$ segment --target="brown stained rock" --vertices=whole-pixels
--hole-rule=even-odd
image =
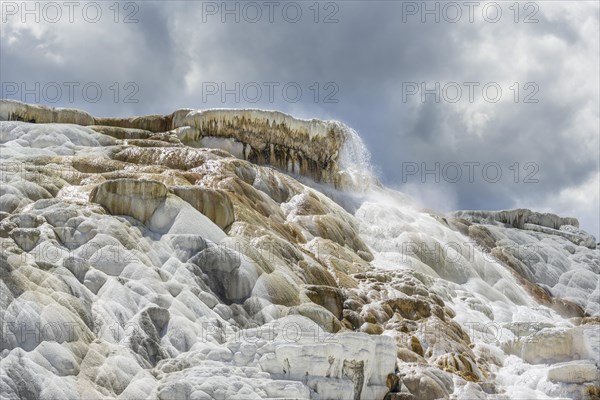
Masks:
[[[410,341],[410,347],[413,352],[423,357],[424,355],[423,349],[419,340],[416,336],[412,335]]]
[[[210,219],[218,226],[222,229],[228,228],[234,221],[234,209],[233,204],[225,191],[218,190],[196,186],[179,186],[172,188],[174,193]]]
[[[305,303],[291,309],[289,313],[302,315],[314,321],[326,331],[332,333],[338,332],[342,327],[342,323],[329,311],[323,307],[313,303]]]
[[[590,400],[600,400],[600,384],[592,384],[590,385],[586,385],[585,392],[589,397]]]
[[[336,163],[341,145],[345,137],[343,126],[315,120],[309,121],[297,120],[283,113],[254,110],[207,110],[173,119],[173,126],[190,126],[181,139],[185,143],[196,142],[203,137],[231,138],[243,144],[245,159],[257,164],[275,166],[283,169],[287,172],[297,173],[319,180],[331,181],[336,174],[338,168]]]
[[[308,192],[306,196],[302,196],[300,200],[296,204],[295,214],[299,215],[322,215],[327,214],[328,211],[327,208],[315,194],[311,191],[312,192]]]
[[[447,306],[444,306],[443,309],[444,313],[451,319],[455,317],[456,316],[456,312],[454,310]]]
[[[94,118],[93,124],[102,126],[126,128],[130,129],[143,130],[153,132],[165,132],[172,129],[172,115],[152,115],[150,116],[115,118]]]
[[[379,325],[367,322],[366,322],[360,327],[360,331],[371,335],[379,335],[383,333],[384,329]]]
[[[335,276],[336,281],[338,286],[342,288],[351,288],[355,289],[359,287],[359,285],[358,281],[357,281],[351,277],[340,271],[335,270],[333,273]]]
[[[431,305],[431,314],[435,315],[437,317],[441,320],[444,321],[446,320],[446,316],[444,308],[441,307],[436,304],[432,304],[434,305]]]
[[[600,325],[600,316],[595,316],[593,317],[586,317],[582,318],[579,322],[580,325]]]
[[[456,374],[468,381],[475,382],[479,382],[482,377],[475,361],[469,355],[465,354],[448,353],[438,357],[436,362],[439,367],[445,371]]]
[[[164,201],[168,193],[167,187],[163,184],[157,181],[126,179],[120,179],[118,180],[106,181],[95,187],[91,192],[89,198],[90,202],[96,203],[106,207],[111,214],[116,215],[127,215],[144,222],[150,218],[160,203]]]
[[[288,173],[299,174],[320,181],[331,183],[340,188],[348,188],[361,187],[361,182],[355,182],[339,170],[338,161],[342,146],[351,134],[343,124],[313,119],[309,121],[301,120],[280,112],[255,110],[207,110],[200,112],[187,109],[176,110],[172,114],[114,118],[94,117],[83,111],[72,109],[59,109],[22,103],[14,101],[3,101],[2,119],[12,121],[23,121],[35,123],[70,123],[90,127],[99,132],[116,138],[137,140],[142,139],[163,140],[167,133],[171,134],[167,141],[179,145],[183,143],[191,147],[204,137],[221,138],[235,141],[243,146],[243,158],[255,164],[276,166]]]
[[[470,236],[468,232],[469,228],[472,224],[467,220],[462,218],[455,218],[449,217],[448,219],[447,217],[448,225],[449,227],[461,233],[466,236]]]
[[[352,328],[356,330],[360,328],[365,321],[364,320],[360,315],[360,314],[356,312],[349,309],[345,309],[344,308],[343,313],[344,320],[348,321],[351,324]]]
[[[139,165],[159,165],[168,168],[182,170],[186,171],[203,165],[209,160],[213,160],[219,158],[213,152],[203,149],[196,149],[184,147],[126,147],[113,155],[112,158],[116,160]]]
[[[91,125],[87,127],[99,133],[113,137],[117,139],[148,139],[153,136],[153,132],[147,130],[131,128],[126,128],[119,126],[92,125]]]
[[[393,317],[395,312],[394,311],[391,306],[388,305],[390,304],[383,303],[381,306],[382,310],[387,314],[387,319],[389,319]]]
[[[580,305],[569,300],[564,299],[560,298],[552,298],[552,303],[551,308],[557,312],[561,315],[566,318],[577,317],[584,317],[586,314],[584,309]]]
[[[351,322],[344,318],[344,319],[341,320],[343,327],[349,330],[354,330],[356,329]]]
[[[375,324],[379,323],[377,318],[373,313],[371,309],[364,311],[362,315],[363,319],[368,323]]]
[[[390,318],[387,312],[384,311],[381,306],[380,303],[376,303],[369,307],[369,310],[370,314],[374,316],[377,324],[384,325]]]
[[[349,293],[348,297],[344,302],[344,309],[349,309],[355,311],[359,311],[365,303],[360,297],[356,296],[353,293]]]
[[[428,400],[447,399],[454,390],[451,374],[445,372],[433,367],[428,367],[406,374],[402,379],[403,386],[405,386],[416,399],[423,400]]]
[[[535,278],[529,269],[522,261],[517,258],[511,253],[510,249],[500,247],[496,247],[491,250],[490,254],[509,267],[521,277],[526,280],[534,284]]]
[[[128,164],[124,162],[116,160],[105,158],[100,159],[96,157],[87,157],[78,156],[71,158],[71,162],[66,171],[81,179],[88,177],[89,174],[98,174],[122,170],[126,168]],[[67,180],[72,183],[73,178]]]
[[[337,285],[336,280],[329,271],[323,268],[318,264],[311,264],[303,260],[298,262],[298,265],[304,273],[303,276],[304,280],[309,284],[323,284],[334,287]]]
[[[489,229],[484,226],[480,225],[471,225],[468,229],[468,236],[476,240],[478,244],[488,251],[490,251],[496,246],[495,241],[490,232]]]
[[[271,303],[276,304],[284,305],[289,307],[300,303],[297,287],[293,285],[279,272],[276,271],[268,274],[262,274],[257,281],[255,285],[254,292],[269,300]]]
[[[333,287],[321,285],[306,285],[304,288],[303,293],[313,302],[323,307],[332,313],[336,318],[341,320],[343,317],[343,308],[344,294],[342,290]]]
[[[566,318],[579,317],[583,317],[585,313],[584,309],[580,306],[568,300],[553,297],[549,292],[535,283],[535,278],[525,263],[519,258],[515,257],[510,248],[504,248],[497,245],[489,229],[482,225],[474,224],[469,226],[468,232],[468,236],[472,238],[500,262],[508,267],[512,274],[526,291],[541,304],[552,308],[562,316]],[[552,214],[543,214],[532,212],[528,210],[521,209],[517,210],[498,212],[497,220],[522,228],[525,222],[539,223],[545,226],[552,226],[556,228],[556,224],[569,224],[577,227],[578,223],[574,218],[561,218]]]
[[[175,142],[171,142],[167,140],[166,141],[153,139],[131,139],[127,140],[127,144],[133,146],[140,147],[153,148],[158,148],[162,147],[166,148],[177,147],[183,147],[183,145],[179,143]]]
[[[427,364],[427,360],[420,355],[406,348],[402,347],[398,347],[397,350],[397,358],[402,361],[404,362],[411,363],[420,363]]]
[[[390,391],[391,392],[398,392],[400,389],[400,379],[398,375],[396,374],[388,374],[386,381],[386,385]]]
[[[27,104],[15,101],[2,100],[2,112],[1,119],[8,121],[22,121],[34,123],[62,123],[75,124],[85,126],[94,124],[94,118],[89,114],[83,111],[75,109],[69,109],[65,108],[57,109],[40,105]]]
[[[343,247],[347,246],[367,262],[372,261],[373,257],[366,245],[359,236],[357,228],[351,224],[334,215],[326,214],[328,215],[317,215],[311,218],[311,223],[304,226],[315,236],[319,236],[326,239],[329,239]]]
[[[585,316],[585,312],[581,306],[568,300],[553,297],[547,290],[532,282],[534,279],[521,261],[496,246],[491,252],[498,260],[509,267],[512,274],[525,290],[535,299],[541,304],[545,305],[553,309],[565,318],[580,317]]]
[[[421,299],[412,298],[406,297],[408,298],[400,298],[391,300],[387,300],[385,303],[392,308],[392,311],[399,312],[401,316],[408,319],[417,320],[431,316],[431,308],[430,304]]]
[[[386,324],[386,329],[395,330],[402,333],[408,333],[416,331],[418,327],[418,325],[415,321],[407,319],[402,318],[399,313],[395,313],[393,318],[389,320]]]
[[[341,272],[346,275],[360,273],[366,270],[369,266],[368,262],[354,253],[351,249],[332,240],[326,237],[316,236],[306,249],[313,253],[319,262],[329,269]],[[312,225],[312,221],[307,217],[302,217],[304,218],[297,223],[304,228]],[[313,234],[319,234],[315,227],[308,229]]]

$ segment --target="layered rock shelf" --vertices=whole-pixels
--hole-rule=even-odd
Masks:
[[[508,224],[519,229],[525,229],[525,224],[533,224],[554,229],[558,229],[564,225],[570,225],[575,227],[579,227],[579,222],[576,218],[568,217],[561,217],[557,215],[549,213],[540,213],[525,209],[517,209],[513,210],[493,211],[475,211],[471,210],[465,211],[458,211],[453,214],[457,217],[476,221],[485,220],[493,220]]]
[[[21,121],[33,123],[61,123],[85,126],[120,139],[146,139],[157,133],[175,132],[183,144],[193,147],[206,147],[203,143],[210,143],[209,147],[221,147],[241,158],[260,165],[268,165],[276,167],[282,171],[342,186],[338,162],[342,145],[347,138],[345,126],[339,122],[297,119],[281,112],[257,110],[203,110],[181,109],[167,115],[155,115],[125,118],[112,118],[94,117],[87,113],[79,110],[32,105],[3,99],[0,103],[0,119],[7,121]],[[241,151],[230,151],[237,146]]]

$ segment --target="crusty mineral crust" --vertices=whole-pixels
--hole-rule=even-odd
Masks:
[[[65,123],[86,126],[119,139],[146,139],[152,137],[152,133],[164,133],[173,131],[186,146],[201,147],[201,138],[217,138],[230,140],[243,146],[242,158],[260,165],[270,165],[286,172],[307,177],[315,180],[328,182],[338,186],[342,185],[338,164],[341,148],[346,138],[346,128],[340,122],[297,119],[283,112],[251,109],[219,109],[203,110],[181,109],[167,115],[156,115],[116,118],[94,117],[80,110],[32,105],[10,100],[0,100],[0,120],[39,123]]]

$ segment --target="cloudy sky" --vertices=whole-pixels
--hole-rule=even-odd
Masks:
[[[99,116],[121,116],[172,112],[176,109],[221,107],[278,109],[303,118],[339,119],[357,130],[367,144],[382,181],[421,200],[427,206],[444,211],[455,209],[501,209],[524,207],[578,217],[583,227],[599,237],[599,161],[600,147],[599,56],[599,10],[598,1],[476,2],[309,1],[289,2],[193,2],[187,1],[101,2],[28,2],[2,1],[0,72],[2,97],[57,106],[81,108]]]

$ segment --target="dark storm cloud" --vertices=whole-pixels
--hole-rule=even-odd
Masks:
[[[384,182],[417,195],[427,204],[447,209],[454,208],[494,209],[527,206],[578,216],[584,226],[598,236],[598,186],[592,182],[598,175],[598,4],[591,3],[536,2],[538,23],[524,24],[525,10],[521,10],[519,23],[515,23],[508,3],[500,3],[504,14],[499,23],[485,22],[477,12],[474,23],[469,23],[465,14],[459,22],[421,23],[419,15],[407,17],[403,23],[403,2],[337,2],[336,23],[322,23],[322,19],[333,9],[320,2],[319,24],[314,22],[312,2],[299,2],[304,16],[296,23],[287,22],[277,10],[271,24],[265,13],[257,23],[235,22],[230,14],[224,24],[220,15],[206,15],[206,6],[222,3],[192,2],[139,2],[138,23],[58,24],[37,26],[3,23],[1,57],[2,81],[96,80],[106,86],[133,81],[139,86],[138,103],[115,102],[105,96],[98,104],[81,101],[58,105],[79,107],[101,115],[165,113],[179,107],[256,107],[282,110],[299,116],[339,119],[358,130],[369,148]],[[474,102],[465,101],[466,91],[459,102],[433,102],[430,95],[423,104],[418,94],[403,102],[403,82],[425,82],[430,86],[452,82],[498,82],[504,93],[498,104],[482,101],[480,88]],[[472,183],[465,178],[453,183],[412,177],[402,182],[403,162],[425,163],[428,168],[453,162],[497,163],[502,167],[503,179],[495,183],[484,180],[479,169]],[[203,84],[210,82],[226,85],[279,82],[273,102],[264,93],[256,102],[236,101],[229,95],[223,103],[219,95],[203,96]],[[303,89],[301,100],[293,104],[282,96],[281,85],[295,81]],[[526,82],[536,83],[538,103],[523,104]],[[523,183],[526,162],[535,162],[537,183]],[[336,103],[323,103],[323,96],[333,93],[322,86],[334,82]],[[520,85],[520,103],[512,101],[514,81]],[[510,167],[519,162],[519,182],[515,183]],[[321,93],[317,102],[311,87],[316,82]]]

